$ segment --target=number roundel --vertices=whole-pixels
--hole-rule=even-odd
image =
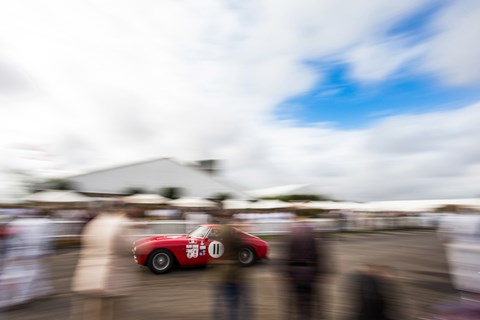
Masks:
[[[219,258],[223,255],[224,251],[224,246],[221,242],[217,241],[213,241],[209,244],[208,249],[208,251],[209,255],[213,258]]]

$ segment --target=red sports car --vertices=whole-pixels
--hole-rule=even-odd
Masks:
[[[133,254],[136,262],[141,265],[147,266],[153,273],[160,274],[168,272],[175,266],[196,266],[205,265],[213,260],[220,259],[224,252],[224,246],[221,237],[221,225],[208,224],[200,226],[187,235],[177,235],[153,236],[141,239],[134,242]],[[267,258],[268,248],[268,243],[257,237],[236,229],[234,230],[242,240],[243,246],[238,253],[238,258],[240,263],[245,266],[252,265],[256,260]]]

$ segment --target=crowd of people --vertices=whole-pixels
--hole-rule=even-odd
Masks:
[[[130,221],[138,215],[138,210],[126,207],[120,203],[109,203],[108,207],[98,208],[99,213],[84,226],[82,233],[80,253],[71,283],[71,290],[74,294],[69,315],[70,319],[115,319],[115,305],[122,302],[130,293],[130,286],[136,282],[131,256],[132,242],[137,233]],[[35,214],[3,220],[0,227],[0,310],[26,305],[32,300],[47,297],[53,293],[47,260],[53,251],[51,239],[55,231],[46,211],[39,211]],[[282,256],[275,265],[277,274],[283,278],[286,301],[283,305],[285,319],[322,319],[326,317],[322,303],[324,299],[324,287],[334,270],[324,240],[307,221],[293,223],[289,235],[284,239]],[[255,304],[244,268],[239,263],[237,255],[242,245],[242,240],[230,225],[224,223],[220,236],[225,248],[223,257],[211,264],[212,273],[212,319],[254,319]],[[381,320],[408,319],[402,312],[393,268],[374,264],[368,264],[355,271],[348,279],[350,284],[351,320]],[[479,239],[469,238],[471,244]]]
[[[33,299],[46,296],[52,293],[52,287],[49,282],[48,267],[48,258],[53,249],[51,243],[53,227],[45,211],[39,211],[35,216],[13,219],[6,221],[2,221],[0,228],[0,308],[24,304]]]

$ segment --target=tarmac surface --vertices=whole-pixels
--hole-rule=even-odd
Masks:
[[[404,315],[401,319],[417,319],[420,314],[430,306],[440,303],[455,295],[455,291],[452,287],[444,250],[435,233],[428,231],[399,232],[369,233],[365,234],[346,234],[330,237],[324,241],[328,249],[329,264],[333,272],[329,277],[319,280],[323,293],[323,299],[317,303],[327,319],[339,320],[348,318],[350,302],[348,296],[351,287],[348,275],[358,267],[366,263],[385,265],[395,268],[396,282],[400,290],[395,302]],[[132,260],[132,271],[137,279],[131,286],[131,295],[116,305],[114,319],[212,319],[212,311],[218,302],[213,289],[213,281],[216,274],[211,268],[189,269],[177,270],[165,275],[155,275],[149,272],[147,268],[135,265]],[[253,319],[288,319],[289,304],[285,284],[285,280],[280,271],[282,247],[282,239],[269,240],[271,248],[270,260],[245,269],[250,290],[250,299],[252,303]],[[77,297],[70,292],[70,284],[78,256],[78,249],[61,249],[51,259],[51,273],[55,294],[0,313],[0,319],[20,319],[24,320],[45,319],[69,319],[73,303]]]

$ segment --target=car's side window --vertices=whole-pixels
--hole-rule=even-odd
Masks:
[[[211,230],[209,235],[208,236],[209,239],[212,240],[220,240],[221,238],[221,230],[217,228],[218,229],[213,229]]]

